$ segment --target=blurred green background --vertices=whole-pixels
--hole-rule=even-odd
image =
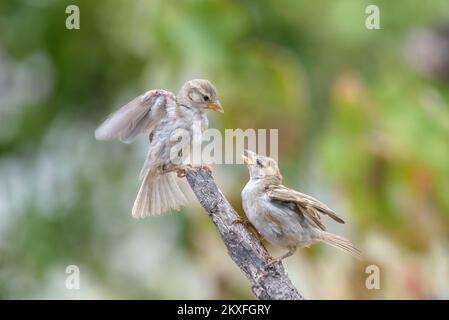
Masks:
[[[363,252],[366,261],[357,261],[334,249],[320,245],[300,251],[284,263],[296,287],[309,299],[394,299],[449,298],[449,82],[449,1],[443,0],[362,1],[358,0],[327,1],[118,1],[1,0],[0,5],[0,298],[196,299],[253,298],[248,282],[229,258],[216,229],[186,185],[182,185],[192,201],[180,212],[142,220],[131,219],[130,211],[139,186],[138,174],[147,151],[147,137],[131,145],[94,141],[94,130],[107,114],[148,89],[163,88],[177,92],[183,82],[192,78],[208,78],[215,84],[226,114],[209,114],[210,126],[222,131],[226,128],[279,128],[279,161],[285,184],[324,200],[348,222],[344,227],[326,220],[329,230],[350,238]],[[240,192],[249,177],[242,165],[214,165],[214,174],[217,182],[236,209],[242,214]],[[81,290],[66,290],[66,265],[78,265],[81,275]],[[381,30],[367,30],[365,7],[370,4],[379,5]],[[371,263],[380,267],[380,290],[367,290],[365,267]],[[66,6],[72,4],[80,6],[80,30],[66,30]],[[268,245],[269,251],[276,256],[285,251]]]

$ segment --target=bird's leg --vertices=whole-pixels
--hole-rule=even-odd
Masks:
[[[239,216],[240,217],[236,218],[233,222],[232,220],[232,224],[242,224],[246,227],[248,227],[248,224],[250,224],[249,220],[246,219]]]
[[[208,171],[209,174],[212,175],[212,169],[211,165],[207,164],[202,164],[199,168],[203,169],[207,171]]]
[[[212,168],[211,166],[207,164],[203,164],[199,166],[195,166],[195,167],[190,164],[186,165],[181,166],[181,168],[177,170],[177,172],[181,171],[183,172],[181,177],[184,177],[188,170],[189,171],[195,171],[195,172],[201,169],[203,169],[207,171],[211,176],[212,174]],[[178,175],[179,177],[179,174]]]
[[[185,177],[188,171],[196,170],[189,164],[185,164],[187,165],[183,165],[177,168],[176,172],[178,177],[181,178]]]
[[[233,221],[232,224],[243,224],[244,226],[252,231],[257,239],[257,240],[262,241],[263,239],[263,237],[250,221],[244,218],[240,217],[239,217]]]
[[[296,247],[291,247],[287,253],[277,258],[273,258],[269,259],[271,260],[268,264],[268,266],[272,266],[272,265],[277,263],[288,257],[289,257],[295,253],[296,249]]]

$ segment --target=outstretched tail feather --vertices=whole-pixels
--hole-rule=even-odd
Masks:
[[[171,206],[177,210],[181,209],[180,208],[180,205],[184,205],[187,201],[185,197],[176,180],[174,172],[173,174],[172,172],[167,180],[168,186],[166,189],[172,190],[172,194],[177,195],[169,198],[172,202],[173,206]]]
[[[325,232],[324,231],[320,234],[322,234],[322,241],[332,246],[352,255],[354,257],[358,259],[362,259],[362,256],[360,251],[348,240],[340,236],[331,233]]]
[[[132,216],[136,218],[142,217],[144,217],[140,215],[142,214],[148,210],[149,199],[149,180],[153,177],[147,172],[142,182],[132,209]]]
[[[150,191],[151,198],[152,200],[150,203],[150,209],[151,215],[159,215],[160,213],[160,208],[159,197],[160,199],[159,190],[160,182],[158,183],[153,184],[152,189],[149,189],[153,191],[152,192]]]
[[[170,190],[170,192],[164,192],[164,194],[166,198],[165,204],[168,208],[172,208],[178,210],[179,210],[179,206],[186,202],[186,200],[183,193],[179,187],[176,181],[175,175],[174,174],[170,174],[167,179],[164,180],[164,182],[163,186],[164,190]],[[180,196],[170,196],[170,194],[178,195]]]
[[[165,212],[173,209],[178,210],[180,206],[184,205],[186,201],[185,197],[178,185],[175,178],[174,173],[158,174],[153,174],[152,172],[148,171],[145,175],[133,206],[132,212],[132,216],[136,218],[142,218],[146,216],[150,216],[159,215]]]
[[[160,187],[159,191],[160,201],[160,209],[161,213],[168,211],[170,208],[169,204],[169,200],[167,197],[165,192],[162,191],[165,190],[167,184],[166,183],[167,179],[163,179],[160,184],[159,187]]]

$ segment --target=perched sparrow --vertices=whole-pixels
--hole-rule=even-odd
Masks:
[[[183,85],[177,96],[168,91],[158,89],[149,91],[136,98],[111,115],[95,132],[96,140],[107,140],[118,139],[123,142],[130,143],[141,133],[149,134],[150,144],[148,153],[140,175],[143,180],[132,210],[132,217],[141,217],[157,215],[172,209],[177,209],[186,202],[185,198],[176,181],[175,172],[180,176],[193,167],[186,161],[191,144],[201,145],[202,133],[208,126],[208,121],[205,111],[209,109],[220,112],[224,112],[218,100],[215,87],[207,80],[195,79],[187,82]]]
[[[270,242],[276,245],[290,249],[285,255],[275,259],[270,263],[277,262],[292,255],[298,247],[307,247],[318,242],[323,242],[343,250],[359,258],[361,253],[351,242],[342,237],[326,232],[320,216],[327,215],[339,223],[345,222],[323,203],[307,195],[290,189],[282,185],[282,178],[276,161],[268,157],[258,155],[253,152],[246,150],[246,156],[242,155],[243,159],[249,170],[250,179],[242,191],[243,208],[249,221],[262,236]]]

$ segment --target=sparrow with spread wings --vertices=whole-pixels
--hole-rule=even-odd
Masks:
[[[218,99],[215,87],[208,80],[196,79],[185,83],[176,96],[171,92],[159,89],[151,90],[139,96],[108,117],[95,131],[96,140],[110,140],[117,139],[126,143],[131,143],[140,133],[148,133],[150,140],[149,150],[143,167],[140,174],[142,182],[132,210],[132,216],[137,218],[148,216],[158,215],[172,209],[179,210],[180,206],[185,204],[186,200],[176,181],[176,173],[180,176],[185,175],[186,170],[192,169],[192,165],[187,161],[191,144],[201,144],[202,133],[208,126],[206,111],[209,109],[223,113],[223,109]]]

